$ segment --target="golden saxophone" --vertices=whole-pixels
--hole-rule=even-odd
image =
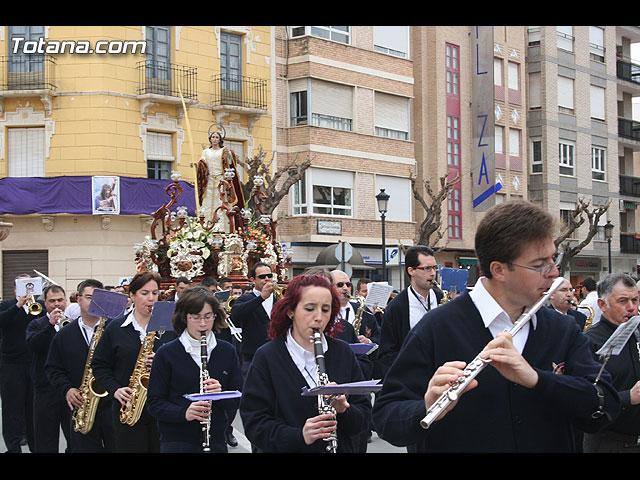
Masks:
[[[140,419],[147,397],[147,388],[149,379],[150,369],[146,364],[146,357],[152,353],[155,341],[157,337],[156,332],[161,336],[164,332],[158,332],[152,331],[147,333],[143,341],[130,379],[129,386],[133,391],[131,400],[122,406],[120,412],[120,422],[127,425],[132,426]]]
[[[590,312],[585,322],[584,331],[585,331],[591,327],[593,322],[594,316],[594,310],[591,306],[587,305],[579,305],[574,301],[570,301],[570,303],[574,308],[578,309],[579,308],[586,309]]]
[[[108,393],[96,380],[90,366],[96,346],[104,330],[105,320],[101,318],[94,332],[89,346],[89,350],[81,383],[79,389],[83,399],[82,405],[74,410],[72,415],[72,419],[74,423],[74,431],[85,435],[92,429],[94,422],[96,413],[100,398],[105,397]]]
[[[351,296],[349,298],[358,302],[359,306],[356,312],[354,321],[353,325],[356,335],[359,335],[360,328],[362,320],[363,315],[365,310],[365,298],[359,295]]]
[[[318,386],[323,386],[329,384],[329,379],[326,370],[324,360],[324,354],[322,346],[321,334],[319,329],[313,329],[313,335],[310,340],[314,343],[314,352],[318,375]],[[336,409],[331,405],[330,400],[323,395],[318,395],[318,408],[319,414],[331,414],[335,417],[336,415]],[[337,434],[335,429],[331,434],[332,435],[324,440],[327,442],[326,451],[330,453],[337,453]]]
[[[424,429],[428,429],[433,422],[438,419],[443,412],[452,404],[457,401],[460,395],[477,375],[490,363],[490,360],[485,360],[478,355],[475,359],[466,366],[461,377],[452,383],[428,409],[424,418],[419,423]],[[548,299],[562,284],[566,280],[562,277],[558,277],[554,281],[548,291],[543,294],[530,309],[526,310],[514,323],[512,327],[508,331],[513,337],[517,334],[522,327],[528,323],[535,313],[538,310],[545,304]]]

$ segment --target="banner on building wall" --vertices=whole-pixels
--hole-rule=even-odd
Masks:
[[[120,214],[120,182],[118,176],[92,176],[92,186],[93,214]]]
[[[79,214],[112,214],[105,211],[99,212],[95,211],[94,177],[86,176],[60,176],[58,177],[10,177],[0,178],[0,215],[54,214],[58,213]],[[152,214],[159,208],[170,200],[166,190],[171,180],[123,177],[116,177],[118,181],[119,215]],[[175,210],[180,206],[186,206],[189,215],[195,215],[195,196],[193,184],[183,181],[179,181],[183,192],[178,201],[171,209]]]
[[[470,31],[472,66],[472,184],[473,207],[475,211],[485,211],[495,204],[495,193],[502,187],[495,179],[495,143],[494,103],[493,26],[472,26]]]

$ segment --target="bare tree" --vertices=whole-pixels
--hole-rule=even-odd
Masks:
[[[242,187],[245,198],[255,205],[259,205],[262,214],[271,215],[282,199],[289,191],[292,185],[301,180],[305,171],[311,164],[310,158],[300,162],[296,157],[291,164],[277,167],[273,172],[272,167],[275,156],[267,160],[267,155],[260,146],[258,152],[251,157],[238,161],[247,174],[246,180]],[[261,178],[263,182],[260,197],[256,199],[256,193],[254,188],[256,176]]]
[[[566,267],[571,259],[582,251],[592,240],[598,231],[599,219],[606,213],[611,203],[610,199],[606,204],[590,208],[591,201],[585,201],[584,198],[579,198],[576,202],[576,208],[570,212],[568,220],[564,225],[559,235],[554,241],[555,245],[563,254],[561,266],[561,271],[565,271]],[[588,220],[588,229],[587,234],[583,240],[572,246],[572,236],[577,229],[583,225]]]
[[[454,186],[461,180],[460,175],[450,180],[447,179],[448,175],[444,175],[439,178],[439,189],[435,191],[430,180],[423,180],[425,194],[424,196],[420,193],[416,184],[416,179],[412,174],[411,179],[411,185],[414,198],[420,203],[425,213],[424,218],[418,227],[416,234],[416,244],[426,245],[432,248],[439,243],[443,237],[446,230],[446,226],[442,224],[442,205],[447,199]]]

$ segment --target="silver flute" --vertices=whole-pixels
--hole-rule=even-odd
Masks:
[[[428,429],[433,422],[453,403],[458,399],[460,395],[477,375],[490,363],[490,360],[482,359],[479,354],[463,371],[462,376],[452,383],[428,409],[425,417],[421,420],[420,424],[424,429]],[[521,329],[545,303],[548,299],[564,281],[564,277],[558,277],[554,281],[548,291],[529,309],[522,314],[508,331],[514,337]]]

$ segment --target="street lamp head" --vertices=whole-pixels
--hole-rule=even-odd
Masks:
[[[606,225],[604,227],[605,238],[608,240],[611,240],[613,235],[613,233],[614,225],[608,220]]]
[[[384,214],[387,212],[388,208],[388,203],[390,196],[390,195],[385,192],[385,189],[381,189],[379,193],[376,196],[378,207],[380,214]]]

